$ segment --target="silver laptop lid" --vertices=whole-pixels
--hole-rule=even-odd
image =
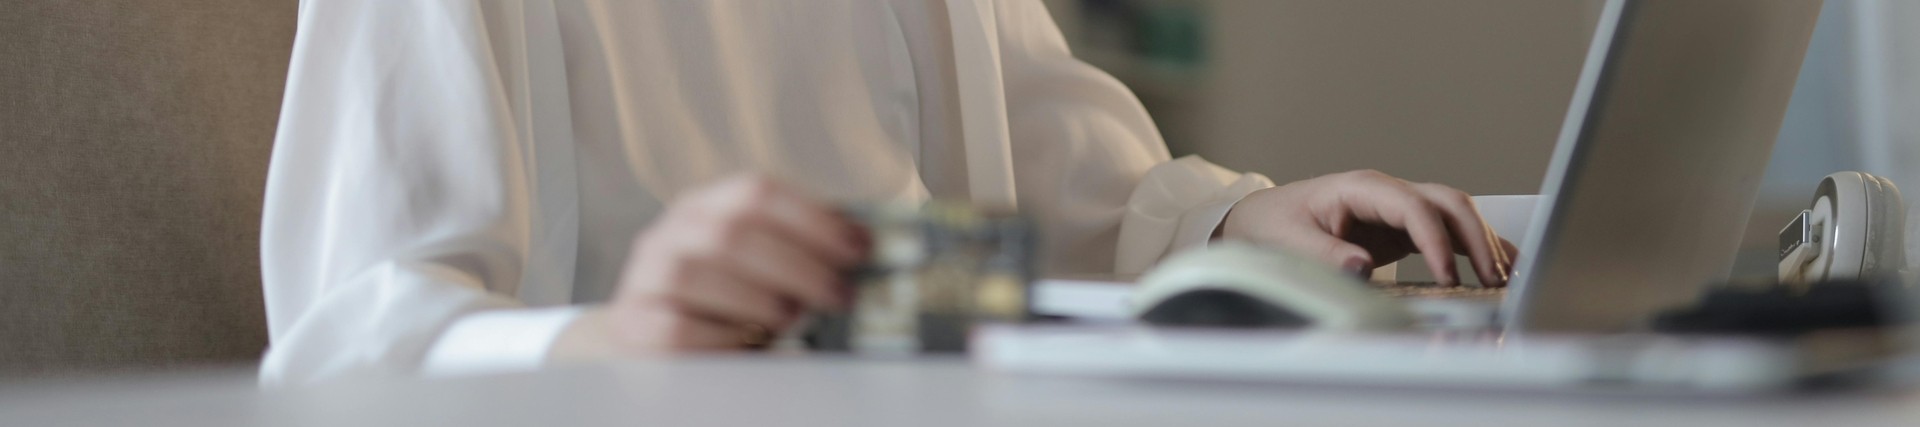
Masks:
[[[1544,209],[1537,210],[1502,316],[1509,331],[1612,332],[1641,328],[1654,312],[1690,303],[1707,284],[1727,279],[1821,7],[1820,0],[1610,0],[1606,4],[1541,191]]]

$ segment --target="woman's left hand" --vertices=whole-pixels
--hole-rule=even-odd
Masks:
[[[1468,194],[1440,184],[1408,182],[1377,171],[1363,170],[1317,177],[1255,192],[1238,202],[1220,226],[1221,237],[1275,245],[1363,276],[1381,264],[1395,262],[1413,253],[1422,253],[1438,281],[1449,285],[1459,283],[1452,254],[1467,255],[1482,284],[1492,287],[1505,286],[1518,250],[1487,227]]]

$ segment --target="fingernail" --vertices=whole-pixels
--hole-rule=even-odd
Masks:
[[[1345,262],[1342,267],[1344,271],[1364,279],[1369,278],[1372,268],[1371,263],[1364,259],[1354,258]]]

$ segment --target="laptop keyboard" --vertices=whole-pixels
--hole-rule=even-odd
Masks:
[[[1427,281],[1407,281],[1405,282],[1369,282],[1375,289],[1389,296],[1400,298],[1498,298],[1504,295],[1505,288],[1487,288],[1476,285],[1443,286],[1437,282]]]

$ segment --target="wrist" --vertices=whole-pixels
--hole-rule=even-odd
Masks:
[[[616,359],[621,353],[612,326],[609,309],[605,306],[595,306],[585,310],[565,327],[550,347],[546,356],[546,364],[550,366],[554,365],[598,361]]]
[[[1242,217],[1243,210],[1254,209],[1249,201],[1268,189],[1259,189],[1248,192],[1229,204],[1225,212],[1221,217],[1212,234],[1211,240],[1231,239],[1244,237],[1244,227],[1236,225],[1238,220]],[[1253,213],[1258,217],[1257,212]]]

